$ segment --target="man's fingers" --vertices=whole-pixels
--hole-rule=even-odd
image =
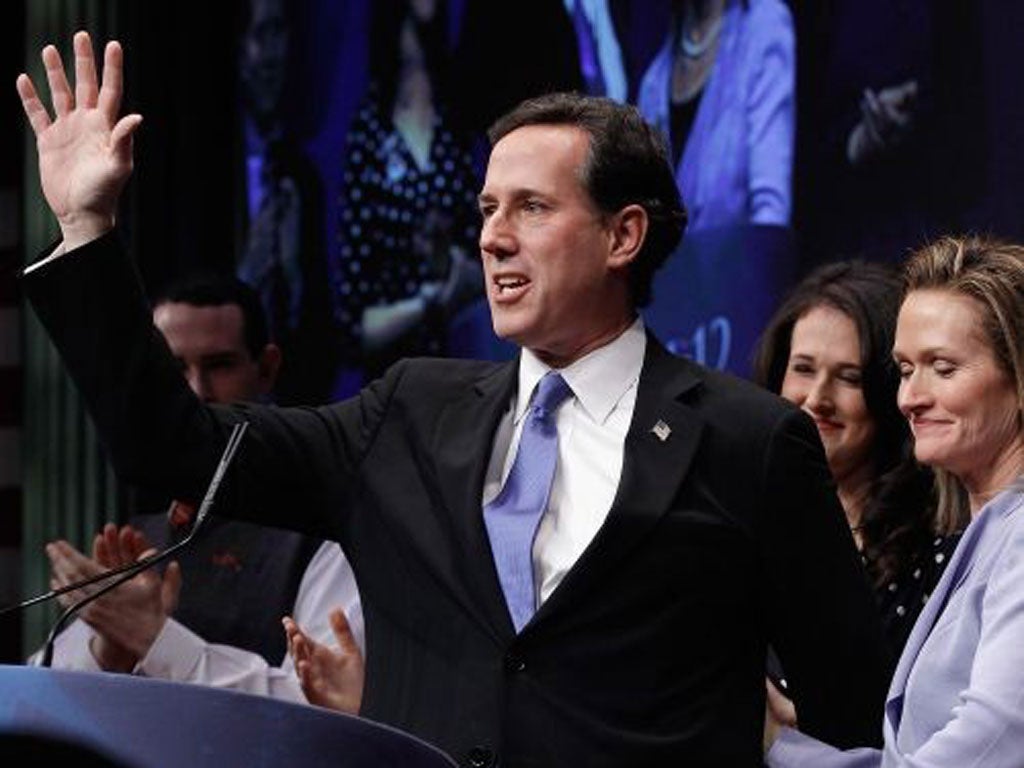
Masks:
[[[62,61],[59,53],[55,46],[49,45],[42,50],[42,59],[46,72],[55,113],[58,118],[65,116],[71,111],[74,105],[73,97],[66,77]]]
[[[359,650],[346,615],[342,609],[335,609],[328,615],[333,632],[341,650],[347,653],[358,653]]]
[[[289,645],[290,651],[297,668],[300,664],[307,663],[311,657],[311,647],[301,630],[289,638]]]
[[[92,46],[88,33],[81,31],[74,35],[73,45],[75,58],[75,101],[79,107],[94,108],[97,104],[98,90],[96,69]]]
[[[16,86],[25,114],[34,133],[37,137],[50,126],[52,121],[48,113],[39,98],[33,82],[26,74],[22,73],[16,80]]]
[[[117,543],[120,559],[125,563],[134,562],[139,559],[141,551],[137,545],[135,533],[135,529],[130,526],[126,525],[121,527],[117,534]]]
[[[108,563],[111,555],[102,531],[94,536],[93,545],[93,558],[99,562],[104,563]]]
[[[106,557],[103,562],[109,567],[116,567],[127,563],[121,551],[119,537],[119,531],[116,525],[112,523],[107,523],[102,530],[103,541],[103,545],[105,549]]]
[[[46,545],[45,551],[50,561],[52,575],[64,584],[72,583],[86,577],[90,577],[104,570],[99,564],[83,555],[66,542],[59,540]]]
[[[116,120],[120,109],[123,87],[123,51],[118,41],[109,41],[105,49],[102,82],[98,98],[98,106],[106,115],[111,124]]]
[[[132,159],[132,136],[142,122],[142,116],[138,114],[132,114],[124,117],[119,120],[112,131],[110,141],[112,149],[120,162],[130,164]]]

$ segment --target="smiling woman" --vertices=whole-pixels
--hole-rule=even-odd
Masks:
[[[1021,303],[1024,287],[1024,247],[974,238],[962,240],[947,238],[918,253],[907,265],[907,295],[900,313],[900,323],[894,352],[901,369],[900,407],[912,424],[917,459],[936,466],[941,506],[970,508],[972,514],[994,494],[1019,475],[1024,466],[1020,406],[1024,399],[1024,320]]]
[[[909,429],[896,404],[898,377],[891,355],[900,291],[898,276],[885,266],[843,261],[819,268],[800,283],[775,315],[764,334],[754,363],[757,382],[801,407],[815,422],[850,527],[871,579],[893,658],[899,655],[916,618],[939,579],[958,538],[957,532],[966,524],[966,516],[949,510],[938,516],[930,498],[931,474],[912,461]]]
[[[895,671],[885,709],[883,752],[842,752],[786,727],[770,718],[766,731],[767,763],[775,768],[803,765],[856,768],[931,765],[1002,767],[1020,766],[1024,725],[1024,565],[1024,427],[1022,423],[1024,381],[1024,247],[976,238],[945,238],[914,253],[905,268],[905,296],[898,317],[894,351],[900,374],[899,407],[912,426],[916,459],[934,467],[940,513],[970,515],[971,520],[929,602],[919,616]]]

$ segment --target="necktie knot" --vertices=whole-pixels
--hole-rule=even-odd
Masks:
[[[546,422],[555,412],[562,403],[573,394],[571,389],[560,374],[554,371],[549,371],[539,382],[530,410],[534,419]]]

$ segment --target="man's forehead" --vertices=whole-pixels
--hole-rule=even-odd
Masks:
[[[482,197],[507,187],[541,190],[554,184],[570,181],[574,183],[580,182],[589,144],[589,138],[585,131],[574,126],[558,124],[525,125],[508,133],[494,145],[489,159]]]
[[[154,323],[172,346],[220,347],[226,350],[244,347],[244,316],[241,308],[236,304],[230,303],[217,305],[199,306],[182,302],[164,302],[154,307],[153,316]]]
[[[554,151],[583,155],[589,145],[589,135],[582,128],[568,124],[532,124],[519,127],[511,131],[498,140],[492,148],[490,158],[492,162],[507,155],[533,154]]]

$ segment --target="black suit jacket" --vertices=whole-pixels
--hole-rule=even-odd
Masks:
[[[317,409],[203,407],[189,392],[149,319],[134,271],[109,236],[28,276],[25,287],[84,395],[120,475],[184,499],[201,496],[232,423],[247,418],[251,425],[220,511],[339,540],[352,561],[364,599],[368,652],[363,714],[426,737],[468,765],[618,765],[751,766],[760,765],[766,643],[772,642],[787,671],[803,729],[840,746],[877,742],[887,675],[876,614],[812,423],[796,409],[752,386],[670,355],[652,339],[648,345],[616,499],[604,525],[562,583],[518,636],[514,634],[497,579],[481,514],[481,487],[496,427],[516,387],[516,365],[444,360],[404,361],[351,400]],[[651,430],[661,420],[672,430],[665,440]]]

